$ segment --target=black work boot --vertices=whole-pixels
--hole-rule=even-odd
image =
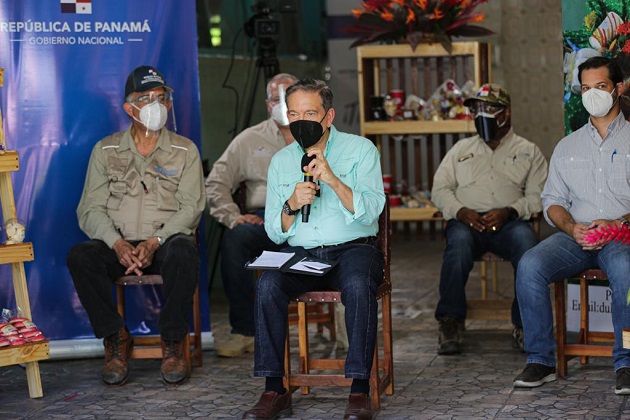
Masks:
[[[461,346],[462,340],[460,336],[460,322],[456,319],[452,317],[444,317],[439,322],[438,354],[441,355],[452,355],[461,353]]]

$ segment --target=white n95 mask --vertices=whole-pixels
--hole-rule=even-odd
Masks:
[[[595,88],[591,88],[582,94],[582,104],[592,117],[601,117],[607,114],[610,110],[614,103],[612,92],[609,92]]]
[[[273,105],[271,112],[271,116],[275,122],[281,126],[285,127],[289,125],[289,120],[287,116],[287,107],[285,102],[281,101],[280,103]]]
[[[148,130],[155,131],[159,131],[165,125],[167,118],[167,108],[157,100],[139,109],[136,105],[132,103],[132,107],[133,106],[140,110],[140,121]]]

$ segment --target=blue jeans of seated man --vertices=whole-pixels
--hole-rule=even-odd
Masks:
[[[261,254],[263,250],[278,251],[286,244],[279,245],[270,240],[265,232],[264,225],[259,225],[243,223],[231,229],[226,229],[223,236],[221,246],[221,272],[225,293],[229,303],[229,319],[232,333],[253,337],[255,332],[254,319],[254,293],[256,280],[255,271],[245,270],[245,264],[252,259]],[[251,212],[261,218],[264,218],[264,208]]]
[[[599,268],[606,272],[612,293],[612,317],[615,340],[613,350],[614,370],[630,366],[630,350],[622,348],[622,329],[630,327],[630,307],[625,303],[630,286],[630,246],[611,241],[598,251],[586,251],[571,237],[561,231],[544,240],[524,255],[518,267],[516,284],[524,331],[524,343],[527,356],[527,363],[536,363],[555,367],[556,361],[554,354],[556,344],[553,333],[553,319],[549,285],[591,268]]]
[[[452,219],[448,221],[445,232],[446,240],[446,247],[443,258],[439,285],[440,297],[434,316],[439,320],[445,317],[453,317],[460,321],[465,321],[467,308],[465,288],[469,274],[473,267],[476,259],[480,258],[483,253],[490,251],[510,261],[516,274],[516,268],[523,254],[539,242],[529,222],[521,221],[508,221],[498,232],[480,232],[457,220]],[[516,292],[511,311],[512,323],[519,328],[522,324]]]
[[[299,275],[277,271],[265,271],[257,283],[255,304],[256,318],[255,354],[254,375],[258,377],[282,377],[284,373],[284,355],[287,330],[289,299],[309,291],[316,290],[334,289],[341,291],[341,299],[345,309],[345,320],[349,343],[349,348],[345,363],[345,378],[369,379],[376,342],[377,320],[377,309],[376,292],[383,279],[383,255],[377,241],[373,240],[365,244],[345,244],[322,248],[305,249],[300,247],[287,247],[286,251],[332,261],[338,261],[337,265],[324,276]]]

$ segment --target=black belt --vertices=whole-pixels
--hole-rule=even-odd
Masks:
[[[366,244],[370,242],[370,241],[377,240],[377,236],[370,236],[368,237],[363,237],[352,240],[347,242],[331,245],[322,245],[315,247],[318,248],[326,248],[330,247],[337,246],[352,244]]]

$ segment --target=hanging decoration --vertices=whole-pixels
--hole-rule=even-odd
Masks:
[[[583,27],[574,31],[563,31],[564,44],[565,104],[565,132],[568,134],[580,128],[588,121],[589,115],[582,105],[581,100],[581,90],[578,78],[578,66],[589,58],[595,56],[602,56],[613,57],[619,60],[623,70],[626,90],[630,83],[630,2],[622,0],[587,0],[588,12],[584,19]],[[630,99],[623,95],[621,99],[622,109],[627,119],[630,115]]]

